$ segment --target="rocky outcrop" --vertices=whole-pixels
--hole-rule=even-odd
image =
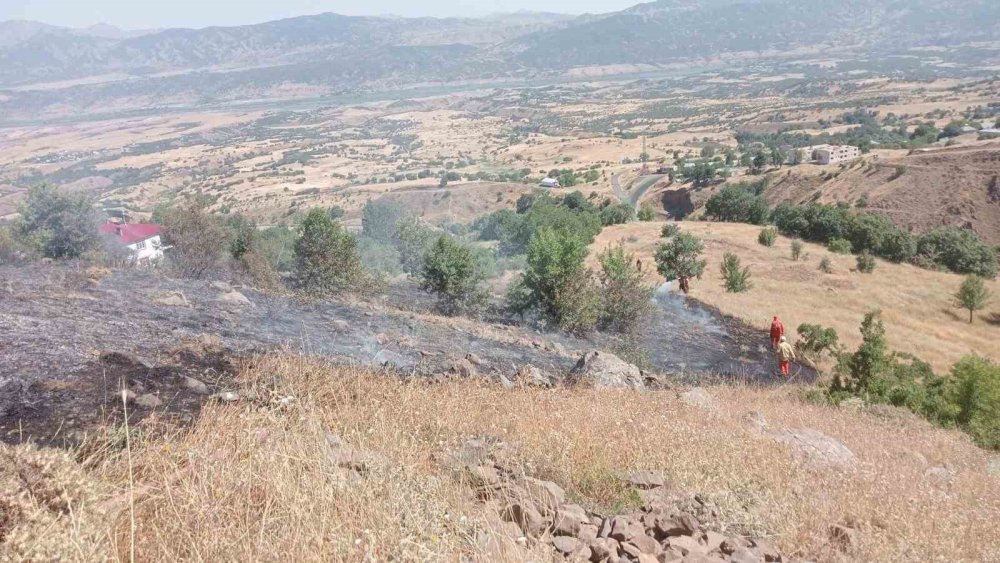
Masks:
[[[644,380],[638,367],[623,360],[612,354],[601,351],[591,351],[582,356],[569,374],[567,382],[573,384],[600,389],[644,389]]]

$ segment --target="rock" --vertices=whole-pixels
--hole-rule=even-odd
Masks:
[[[344,320],[335,320],[331,322],[331,325],[335,331],[343,333],[350,331],[351,327],[350,323]]]
[[[755,551],[768,562],[775,562],[781,560],[781,555],[767,540],[753,540],[753,542]]]
[[[602,561],[617,557],[620,549],[619,543],[615,540],[610,538],[598,538],[589,544],[592,555],[591,561]]]
[[[679,563],[683,560],[684,556],[683,552],[678,548],[671,547],[667,546],[658,556],[657,559],[659,563]]]
[[[212,395],[211,398],[226,403],[230,403],[235,402],[240,400],[240,394],[236,392],[230,391],[226,391]]]
[[[692,554],[704,554],[708,552],[705,546],[695,538],[691,536],[677,536],[669,538],[669,546],[679,549],[686,557]]]
[[[541,535],[545,530],[547,526],[546,521],[533,502],[524,498],[516,498],[507,504],[504,508],[501,514],[505,520],[516,523],[527,537],[535,538]]]
[[[841,442],[816,430],[808,428],[797,428],[780,432],[775,436],[777,440],[792,447],[794,451],[808,460],[818,464],[831,466],[848,467],[855,464],[856,458],[853,453]]]
[[[639,536],[645,535],[645,530],[643,526],[626,516],[617,516],[612,519],[610,537],[623,543],[628,542]]]
[[[702,535],[701,540],[705,545],[708,552],[712,552],[721,548],[721,544],[729,538],[719,533],[707,529]]]
[[[543,387],[548,388],[553,386],[553,378],[540,369],[530,364],[521,367],[517,373],[517,378],[525,384],[531,386]]]
[[[711,555],[696,553],[690,553],[681,560],[681,563],[725,563],[725,560]]]
[[[240,306],[252,306],[253,304],[249,298],[237,291],[233,290],[222,294],[215,299],[224,304]]]
[[[695,387],[679,395],[680,400],[687,405],[705,410],[713,410],[716,408],[714,400],[710,394],[701,387]]]
[[[205,383],[192,377],[186,376],[182,376],[182,382],[184,387],[196,393],[205,395],[209,394],[209,389]]]
[[[838,404],[839,407],[847,409],[857,410],[861,410],[865,405],[865,401],[859,397],[850,397],[843,400]]]
[[[988,462],[986,470],[987,475],[994,476],[1000,476],[1000,458],[993,458]]]
[[[850,527],[838,524],[830,527],[829,532],[829,537],[832,544],[842,551],[847,551],[851,546],[856,544],[856,530]]]
[[[129,389],[123,389],[120,394],[121,400],[129,404],[135,403],[137,397],[136,393]]]
[[[328,431],[324,436],[326,442],[329,450],[329,456],[331,460],[337,467],[363,473],[367,472],[368,466],[361,453],[354,448],[344,442],[338,435]]]
[[[648,490],[663,487],[665,483],[664,479],[661,473],[649,470],[637,471],[626,476],[625,480],[630,484],[641,490]]]
[[[645,553],[640,553],[637,559],[637,563],[659,563],[659,559],[655,556],[651,554]]]
[[[762,556],[757,555],[747,548],[741,547],[729,554],[729,561],[732,563],[763,563],[764,560]]]
[[[475,377],[478,373],[475,365],[471,361],[466,358],[464,358],[454,362],[450,369],[451,373],[463,378],[468,378]]]
[[[730,537],[721,542],[719,548],[722,553],[727,554],[732,554],[739,550],[751,547],[751,543],[743,537]]]
[[[570,356],[566,349],[562,344],[558,342],[554,342],[551,347],[552,351],[559,355],[564,356]]]
[[[488,364],[480,357],[474,353],[468,353],[465,357],[470,363],[477,367],[488,367]]]
[[[553,534],[557,535],[578,536],[582,527],[586,522],[589,526],[589,519],[585,510],[578,505],[572,504],[567,504],[560,507],[556,510],[553,525]],[[596,538],[596,529],[593,536]]]
[[[162,401],[156,395],[150,394],[143,394],[135,399],[135,403],[139,406],[146,408],[154,408],[162,405]]]
[[[579,539],[588,543],[598,539],[598,526],[589,523],[585,523],[580,526],[580,531],[576,534]]]
[[[583,545],[581,541],[574,537],[568,536],[556,536],[551,538],[551,542],[557,551],[558,551],[564,555],[568,555],[577,551],[583,547]]]
[[[552,514],[565,502],[565,494],[562,488],[554,482],[541,480],[531,477],[525,477],[522,484],[530,499],[536,502],[539,508],[543,513]]]
[[[232,286],[228,283],[223,281],[213,281],[208,285],[213,289],[227,293],[234,291]]]
[[[178,291],[168,291],[166,292],[161,292],[157,293],[152,296],[152,301],[157,304],[168,306],[190,306],[184,294]]]
[[[612,529],[612,518],[604,518],[599,525],[598,536],[600,538],[607,538],[610,536]]]
[[[639,548],[640,552],[642,553],[654,555],[662,551],[660,544],[654,539],[648,535],[642,534],[634,537],[627,542]]]
[[[412,371],[416,366],[415,362],[402,354],[386,349],[382,349],[372,359],[371,364],[377,367],[387,369],[393,369],[406,372]]]
[[[638,367],[625,361],[610,353],[598,351],[591,351],[580,358],[574,368],[570,371],[569,379],[571,383],[599,389],[614,388],[629,389],[644,389],[643,377]]]
[[[658,538],[663,538],[688,535],[689,536],[695,534],[700,528],[700,522],[690,514],[684,513],[674,516],[657,518],[654,530]]]

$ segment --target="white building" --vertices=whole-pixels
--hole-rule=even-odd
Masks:
[[[812,159],[822,165],[833,164],[850,160],[860,157],[861,153],[859,148],[851,145],[821,145],[812,148]]]
[[[161,238],[162,229],[159,225],[151,224],[128,224],[109,222],[101,225],[100,232],[104,235],[113,237],[132,253],[133,258],[139,263],[146,264],[160,260],[163,256],[163,250]]]
[[[540,187],[551,188],[556,188],[560,187],[558,179],[546,177],[540,183]]]

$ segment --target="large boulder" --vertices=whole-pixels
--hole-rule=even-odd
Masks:
[[[610,353],[599,351],[591,351],[582,356],[570,373],[568,379],[571,383],[599,389],[615,388],[628,389],[644,389],[643,377],[638,367],[625,361]]]
[[[852,451],[840,441],[817,430],[808,428],[797,428],[779,432],[775,437],[778,441],[790,446],[796,454],[815,464],[843,468],[853,466],[856,462],[856,458]]]

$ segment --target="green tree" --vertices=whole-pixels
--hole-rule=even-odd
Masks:
[[[872,273],[876,266],[876,261],[874,257],[871,253],[865,251],[856,256],[856,262],[857,270],[861,273]]]
[[[400,203],[384,199],[367,202],[362,209],[362,235],[383,243],[390,243],[396,231],[396,223],[404,217],[405,211]]]
[[[751,276],[749,267],[742,267],[739,257],[735,253],[725,252],[721,267],[721,271],[726,291],[732,293],[738,293],[746,291],[752,287],[749,280]]]
[[[653,206],[647,202],[645,202],[640,205],[637,215],[638,220],[645,222],[652,221],[655,216],[655,212]]]
[[[336,222],[331,219],[323,209],[312,208],[300,225],[298,238],[295,243],[296,264],[296,276],[300,287],[307,292],[320,295],[342,291],[355,287],[364,280],[364,273],[356,239]]]
[[[586,270],[584,264],[587,253],[586,243],[576,236],[544,226],[537,231],[529,243],[525,271],[519,284],[514,291],[508,293],[511,308],[523,314],[526,310],[536,310],[546,319],[566,330],[577,332],[586,332],[596,326],[599,309],[599,298]]]
[[[21,236],[45,256],[51,258],[78,258],[97,247],[100,240],[98,232],[99,221],[93,206],[95,202],[89,197],[80,193],[75,194],[60,190],[48,184],[42,184],[28,190],[27,197],[20,208],[19,232]]]
[[[642,274],[638,267],[635,255],[626,251],[622,242],[605,249],[598,257],[601,268],[599,274],[600,293],[602,300],[600,327],[609,332],[624,334],[633,334],[638,330],[642,322],[651,311],[654,288],[644,283]]]
[[[707,261],[701,258],[704,247],[702,242],[691,233],[681,232],[671,239],[659,244],[656,251],[655,258],[657,265],[657,271],[668,281],[678,280],[680,288],[686,295],[689,291],[689,279],[694,278],[700,278],[704,271]]]
[[[797,328],[797,332],[800,337],[796,344],[796,348],[806,355],[811,356],[814,361],[817,360],[825,354],[831,354],[836,355],[839,351],[838,335],[833,328],[825,328],[817,324],[811,324],[803,323]]]
[[[767,156],[762,153],[758,153],[753,157],[751,169],[754,173],[758,173],[762,171],[767,164],[768,160]]]
[[[407,217],[397,222],[393,241],[399,254],[400,265],[405,272],[412,275],[419,273],[424,266],[426,253],[439,236],[436,230],[415,217]]]
[[[984,309],[990,298],[990,293],[985,284],[983,278],[973,274],[965,278],[959,289],[954,296],[956,307],[965,309],[969,311],[969,323],[973,323],[975,311]]]
[[[444,314],[449,315],[479,312],[486,300],[486,293],[481,287],[484,276],[476,256],[472,249],[447,235],[441,235],[428,249],[423,259],[421,288],[436,295],[438,300],[437,309]]]
[[[758,243],[764,246],[769,247],[773,246],[777,239],[777,230],[771,226],[760,231],[758,238]]]
[[[973,437],[978,444],[986,448],[1000,449],[1000,366],[987,359],[976,357],[965,357],[953,367],[951,376],[950,402],[954,405],[957,412],[955,416],[958,424]]]
[[[670,238],[676,235],[680,232],[680,228],[674,223],[665,223],[661,230],[661,238]]]
[[[635,216],[635,211],[633,207],[625,202],[604,207],[600,212],[601,223],[606,226],[621,224],[631,221]]]
[[[862,343],[856,352],[846,357],[838,369],[838,386],[853,392],[862,394],[868,391],[873,381],[884,373],[890,366],[891,359],[887,347],[884,324],[881,319],[881,312],[876,309],[866,314],[861,325]]]

